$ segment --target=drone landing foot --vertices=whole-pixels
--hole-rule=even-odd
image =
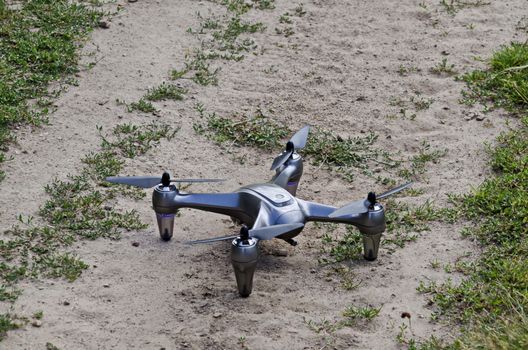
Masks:
[[[287,239],[285,239],[286,242],[293,246],[297,246],[298,244],[299,243],[295,240],[291,238]]]
[[[375,234],[367,234],[363,233],[362,237],[363,239],[364,253],[364,258],[369,261],[373,261],[377,259],[380,242],[381,237],[381,233]]]

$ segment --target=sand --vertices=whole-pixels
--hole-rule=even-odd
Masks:
[[[175,139],[128,163],[123,175],[158,174],[166,168],[180,177],[219,177],[228,179],[225,183],[192,187],[193,191],[230,191],[243,184],[268,181],[273,174],[268,170],[274,155],[251,148],[234,148],[229,152],[194,132],[191,125],[200,119],[193,106],[200,101],[208,111],[227,116],[235,112],[253,113],[258,107],[294,131],[306,123],[333,131],[346,138],[371,131],[380,136],[375,146],[410,157],[416,153],[423,141],[449,152],[436,164],[432,164],[416,186],[425,194],[401,200],[415,205],[430,200],[441,206],[447,203],[447,193],[464,194],[490,174],[483,144],[494,140],[508,119],[500,110],[483,115],[482,108],[460,105],[462,82],[429,71],[446,57],[459,73],[485,66],[474,57],[486,58],[501,45],[527,36],[514,27],[527,11],[526,0],[492,1],[490,5],[464,9],[451,17],[437,1],[381,1],[304,0],[305,17],[293,17],[294,34],[287,38],[275,32],[279,16],[297,6],[289,1],[277,0],[275,10],[252,11],[244,17],[264,22],[268,29],[252,36],[260,48],[241,62],[216,62],[221,67],[218,86],[201,87],[185,81],[190,90],[185,101],[159,103],[160,117],[128,112],[114,100],[137,101],[148,88],[167,80],[169,69],[183,67],[184,54],[200,43],[186,28],[198,26],[197,11],[223,13],[224,7],[205,1],[142,0],[124,4],[123,11],[111,18],[109,29],[97,29],[84,48],[83,64],[98,61],[92,69],[82,69],[78,76],[78,86],[72,86],[56,100],[57,111],[50,116],[50,124],[40,128],[23,127],[18,133],[18,143],[9,150],[14,159],[3,165],[8,177],[0,184],[0,225],[3,230],[16,223],[17,214],[35,215],[45,199],[44,184],[80,170],[82,156],[100,146],[96,126],[109,130],[120,122],[142,123],[155,119],[182,127]],[[395,349],[403,347],[396,339],[402,325],[410,324],[400,314],[408,311],[413,319],[405,337],[425,340],[431,335],[447,340],[458,334],[455,326],[431,321],[427,297],[415,291],[420,281],[458,280],[461,276],[431,267],[432,260],[448,265],[467,252],[476,257],[479,247],[459,235],[461,226],[435,223],[415,241],[391,253],[382,247],[377,262],[351,261],[349,266],[360,286],[352,291],[344,290],[331,268],[318,265],[324,230],[309,224],[298,238],[299,245],[294,248],[281,241],[264,242],[254,282],[254,292],[248,299],[239,299],[228,253],[228,243],[188,247],[183,241],[233,233],[229,218],[184,209],[177,220],[175,236],[170,243],[160,241],[148,199],[118,203],[122,208],[137,209],[150,227],[143,231],[124,232],[121,241],[81,241],[71,249],[92,267],[73,283],[59,280],[26,281],[20,286],[25,290],[12,311],[25,316],[43,310],[42,327],[29,326],[10,333],[0,346],[6,349],[43,349],[48,341],[62,349],[350,349]],[[297,196],[338,206],[380,187],[373,178],[358,174],[353,184],[307,162]],[[364,322],[329,333],[312,331],[309,322],[339,321],[345,308],[350,305],[382,307],[379,316],[369,323]],[[389,102],[396,97],[407,101],[416,94],[434,101],[427,110],[417,111],[415,120],[386,117],[400,111]],[[402,75],[399,67],[414,68]],[[468,117],[475,113],[485,120]],[[235,158],[246,157],[243,165]]]

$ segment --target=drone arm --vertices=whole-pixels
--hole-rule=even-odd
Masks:
[[[347,215],[336,217],[330,217],[329,215],[337,209],[333,206],[329,206],[313,202],[305,201],[298,199],[297,200],[305,215],[306,221],[313,221],[339,223],[350,224],[355,226],[363,233],[369,234],[376,233],[380,233],[384,231],[386,227],[385,222],[385,216],[383,207],[378,206],[373,210],[369,210],[368,212],[354,215]]]
[[[297,199],[297,203],[298,202],[304,214],[307,221],[335,221],[328,216],[337,209],[335,207],[307,201]]]
[[[176,196],[173,201],[173,205],[174,209],[187,208],[191,208],[211,212],[237,217],[238,217],[240,213],[244,211],[241,205],[240,193],[214,193],[212,194],[180,194]]]

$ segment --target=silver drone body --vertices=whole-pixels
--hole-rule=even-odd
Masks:
[[[276,158],[272,167],[275,174],[270,182],[245,186],[229,193],[183,193],[170,183],[184,180],[171,180],[169,175],[165,174],[161,181],[154,179],[154,183],[159,183],[154,189],[152,198],[153,208],[156,214],[161,238],[166,241],[170,240],[173,234],[175,213],[182,208],[190,208],[217,213],[229,216],[235,221],[244,225],[239,235],[193,241],[188,243],[209,243],[224,240],[231,240],[231,258],[240,295],[246,297],[250,295],[258,256],[258,241],[275,238],[282,239],[294,246],[298,244],[293,240],[303,229],[305,224],[310,221],[342,223],[353,225],[363,234],[364,258],[371,261],[377,258],[381,235],[386,228],[384,208],[376,200],[375,193],[370,193],[367,199],[354,202],[340,208],[303,200],[296,197],[296,193],[303,170],[302,157],[296,153],[293,140],[304,147],[308,134],[307,126],[298,132],[288,143],[286,150]],[[146,187],[153,181],[151,177],[123,177],[111,177],[107,181]],[[402,190],[411,184],[406,184],[383,194],[377,198],[382,198]],[[300,142],[299,135],[303,138]]]

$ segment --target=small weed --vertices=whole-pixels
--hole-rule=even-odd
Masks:
[[[183,78],[188,71],[185,69],[181,70],[173,69],[170,72],[170,76],[171,80],[177,80]]]
[[[40,310],[38,311],[33,314],[33,318],[39,320],[40,320],[43,318],[44,314],[45,313],[41,310]]]
[[[302,3],[299,3],[294,9],[294,15],[299,17],[303,17],[306,13],[306,11],[305,11]]]
[[[431,268],[436,270],[440,268],[440,262],[438,260],[434,260],[430,262],[430,264]]]
[[[491,3],[486,1],[480,0],[440,0],[440,4],[444,9],[447,13],[454,16],[458,11],[465,8],[485,6],[486,5],[490,5]]]
[[[304,322],[307,326],[309,329],[318,334],[322,333],[325,334],[331,334],[340,329],[344,327],[345,326],[341,323],[343,322],[335,321],[331,321],[324,319],[323,320],[318,322],[304,318]]]
[[[209,64],[207,55],[203,51],[199,50],[195,50],[193,56],[186,56],[186,71],[191,71],[193,74],[191,80],[200,85],[205,86],[212,85],[216,86],[218,83],[218,79],[217,75],[221,68],[212,69]]]
[[[371,321],[378,316],[380,311],[382,307],[377,308],[369,306],[362,307],[358,307],[353,305],[349,305],[343,313],[343,316],[347,319],[346,321],[353,324],[355,321],[360,320]]]
[[[287,11],[286,13],[282,14],[279,19],[279,23],[284,24],[292,24],[293,22],[291,18],[289,13]]]
[[[447,154],[447,149],[433,149],[430,144],[425,141],[423,141],[419,149],[418,148],[418,153],[410,158],[410,168],[403,168],[399,170],[398,175],[401,177],[409,180],[417,178],[421,175],[425,173],[428,167],[432,163],[437,164],[441,158]]]
[[[276,27],[275,30],[276,33],[280,35],[282,35],[286,37],[290,37],[291,35],[295,34],[293,27],[284,27],[282,28]]]
[[[4,339],[8,331],[16,329],[20,328],[18,324],[14,322],[14,319],[12,315],[8,314],[0,314],[0,341]]]
[[[183,100],[184,96],[187,92],[187,90],[174,85],[168,84],[163,82],[162,84],[154,88],[148,90],[147,94],[143,98],[150,101],[175,100],[178,101]]]
[[[154,113],[159,111],[153,106],[151,102],[148,101],[143,98],[142,98],[137,102],[133,102],[129,104],[127,104],[127,110],[128,112],[139,111],[146,113]]]
[[[275,0],[252,0],[255,5],[256,8],[261,10],[274,9],[275,7]]]
[[[431,68],[430,69],[430,73],[431,72],[438,75],[445,75],[452,76],[458,74],[454,67],[455,67],[454,64],[449,64],[447,60],[447,58],[443,58],[442,61],[435,66]]]
[[[410,65],[404,66],[406,65],[400,65],[397,71],[397,73],[401,76],[407,76],[413,73],[419,72],[420,70],[418,67]]]

